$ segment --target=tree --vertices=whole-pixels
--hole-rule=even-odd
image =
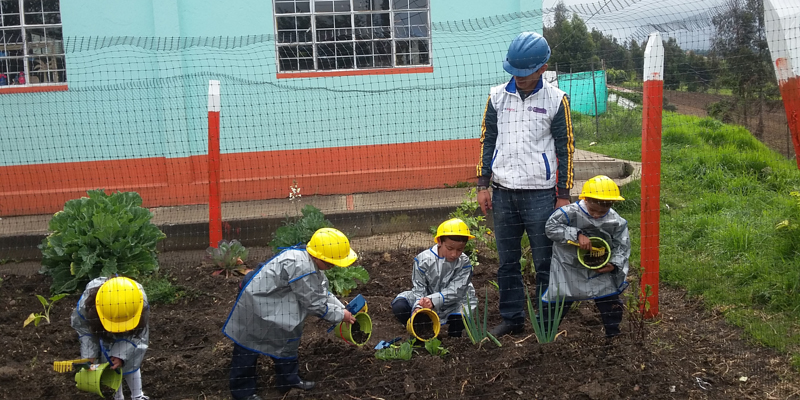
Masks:
[[[763,13],[763,0],[727,0],[722,12],[712,19],[716,31],[712,40],[712,52],[722,60],[722,73],[718,75],[724,85],[731,88],[744,125],[748,126],[752,111],[758,119],[754,135],[761,140],[763,136],[763,111],[767,100],[775,91],[774,75],[772,71],[771,61],[765,36]]]

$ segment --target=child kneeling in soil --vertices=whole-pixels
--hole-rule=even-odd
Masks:
[[[468,240],[474,238],[466,224],[462,220],[454,218],[440,224],[434,239],[437,244],[415,256],[412,271],[412,290],[400,293],[391,303],[392,311],[399,322],[405,326],[413,313],[422,308],[431,309],[437,313],[442,325],[448,324],[448,337],[461,337],[464,327],[461,314],[465,307],[470,307],[470,311],[474,311],[477,305],[475,290],[471,282],[472,266],[468,256],[463,253]]]
[[[110,363],[110,369],[120,369],[131,394],[132,400],[149,400],[142,390],[142,385],[140,367],[148,348],[149,332],[149,305],[143,287],[136,281],[123,277],[100,277],[89,282],[71,316],[71,326],[78,332],[82,358],[90,359],[92,363]],[[122,385],[113,396],[115,400],[124,400]]]
[[[304,326],[304,321],[308,315],[314,315],[332,324],[343,322],[351,325],[356,319],[328,289],[328,281],[322,271],[337,267],[348,267],[358,258],[351,248],[348,238],[340,231],[330,228],[323,228],[316,231],[306,246],[289,248],[283,251],[246,276],[237,299],[221,331],[234,342],[230,376],[230,390],[234,399],[261,400],[257,393],[257,361],[260,354],[271,357],[274,363],[277,389],[283,394],[294,388],[310,390],[316,386],[314,382],[302,380],[298,375],[298,349]]]
[[[548,290],[542,295],[542,300],[552,308],[557,300],[564,303],[562,318],[570,310],[573,301],[593,299],[600,313],[607,338],[612,338],[620,334],[619,326],[623,315],[623,305],[619,296],[628,285],[626,278],[629,268],[629,259],[631,247],[627,224],[627,221],[611,208],[615,202],[624,200],[615,182],[606,176],[598,175],[587,181],[583,186],[579,201],[560,208],[553,212],[546,223],[545,233],[553,242],[553,252]],[[577,247],[568,241],[577,242],[583,251],[591,251],[592,245],[589,237],[600,237],[610,245],[610,259],[601,269],[590,269],[582,265],[578,259]],[[600,257],[598,265],[608,257],[607,253]],[[548,313],[542,312],[546,319]]]

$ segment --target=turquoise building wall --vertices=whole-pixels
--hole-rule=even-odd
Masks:
[[[508,43],[520,30],[542,31],[541,0],[490,2],[475,0],[431,0],[433,73],[282,79],[276,78],[272,1],[238,0],[224,2],[205,0],[61,1],[67,63],[68,91],[0,95],[1,166],[161,157],[184,157],[207,153],[207,89],[210,78],[222,81],[221,152],[230,153],[478,138],[480,118],[490,86],[509,79],[500,65]]]

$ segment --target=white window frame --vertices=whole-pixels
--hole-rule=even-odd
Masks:
[[[275,38],[275,60],[277,73],[282,75],[316,73],[323,74],[330,73],[347,75],[347,72],[368,71],[386,71],[399,72],[403,69],[414,69],[433,66],[433,56],[431,22],[431,0],[426,0],[426,6],[424,10],[426,18],[427,37],[413,37],[410,32],[408,37],[400,38],[396,37],[395,22],[395,14],[402,12],[423,12],[422,8],[408,9],[394,9],[394,0],[389,0],[389,10],[354,11],[354,2],[359,0],[337,0],[350,2],[350,11],[316,12],[316,0],[307,0],[309,4],[309,12],[277,13],[277,7],[276,0],[273,0],[273,18]],[[319,42],[317,37],[316,16],[329,16],[334,17],[348,14],[350,18],[351,39],[345,41]],[[389,14],[389,25],[390,35],[388,39],[357,40],[355,30],[360,28],[355,26],[355,15]],[[358,56],[356,48],[359,42],[383,42],[386,41],[391,42],[391,54],[385,54],[391,57],[391,66],[380,66],[358,67]],[[353,45],[352,64],[354,68],[339,68],[325,69],[320,67],[320,58],[327,58],[318,54],[318,44],[329,44],[333,46],[341,43],[349,43]],[[302,42],[280,43],[280,36],[278,22],[279,17],[310,17],[311,42]],[[282,70],[280,48],[283,46],[311,46],[313,57],[313,69]],[[397,41],[422,41],[426,41],[428,58],[426,63],[402,65],[397,65]],[[333,55],[334,63],[337,56]],[[373,24],[369,29],[375,29]],[[373,57],[380,55],[373,53]],[[328,2],[333,0],[321,0]]]
[[[7,1],[0,2],[0,65],[0,74],[5,75],[6,83],[0,86],[0,92],[4,89],[47,86],[62,86],[67,84],[66,58],[64,49],[63,30],[59,39],[38,41],[29,40],[30,31],[37,29],[45,30],[55,28],[62,29],[60,0],[56,0],[58,11],[44,11],[44,0],[18,0],[18,14],[6,13],[2,7]],[[18,47],[19,43],[6,43],[7,37],[4,33],[13,30],[17,30],[21,32],[22,55],[8,55],[8,47]],[[33,3],[39,1],[42,10],[31,13],[25,13],[25,3]],[[42,23],[26,23],[26,14],[35,14],[42,15]],[[15,15],[19,16],[19,25],[5,25],[4,17],[11,17]],[[54,14],[58,13],[58,23],[46,23],[45,14]],[[9,69],[13,59],[23,63],[23,71]],[[20,71],[24,73],[25,83],[18,83]],[[37,61],[45,68],[35,69],[32,64]],[[45,52],[39,53],[34,53],[38,50]]]

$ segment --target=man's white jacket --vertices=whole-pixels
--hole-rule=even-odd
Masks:
[[[510,189],[549,189],[557,186],[557,197],[568,198],[574,182],[573,156],[574,152],[574,141],[568,97],[565,92],[548,83],[545,79],[541,79],[532,93],[522,99],[513,77],[509,82],[492,88],[485,108],[481,134],[482,152],[477,169],[479,186],[489,186],[490,181],[502,187]]]

